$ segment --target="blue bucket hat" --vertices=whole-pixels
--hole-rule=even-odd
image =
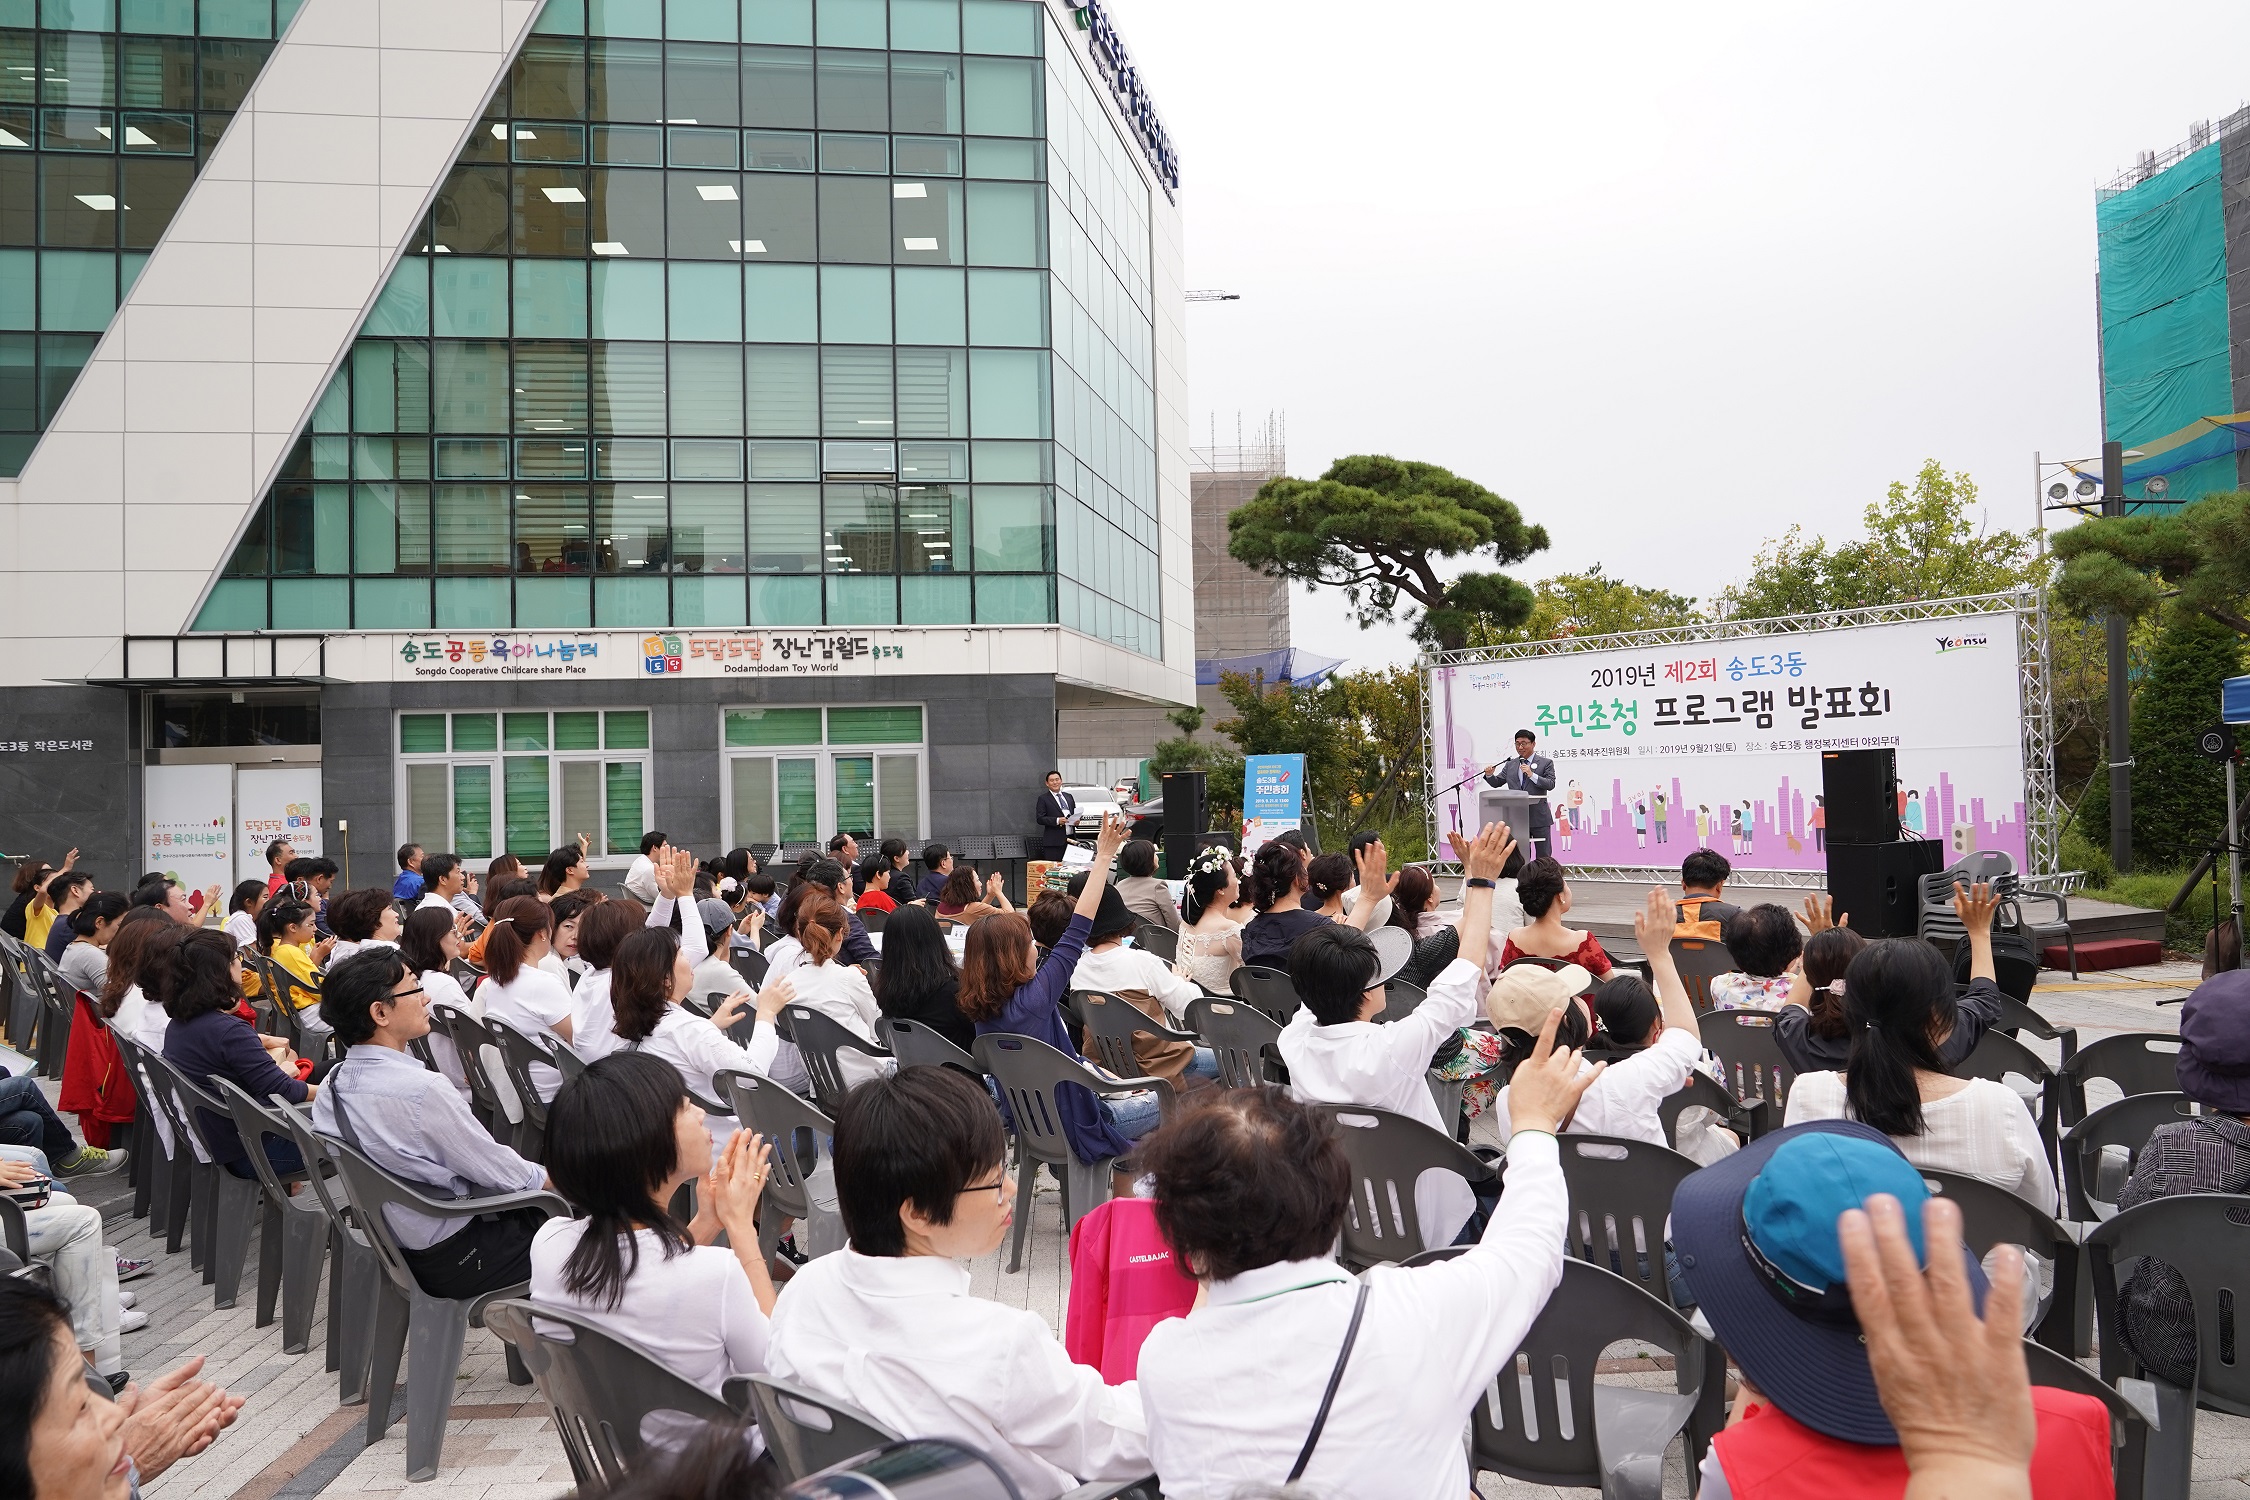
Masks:
[[[1823,1119],[1771,1133],[1681,1182],[1672,1205],[1672,1235],[1679,1266],[1719,1341],[1750,1382],[1788,1416],[1825,1436],[1872,1446],[1896,1446],[1897,1434],[1881,1405],[1850,1297],[1836,1221],[1875,1193],[1888,1193],[1900,1201],[1917,1259],[1927,1264],[1921,1217],[1930,1187],[1887,1136],[1859,1122]],[[1973,1298],[1981,1313],[1987,1284],[1975,1259],[1963,1248]]]
[[[2174,1065],[2181,1091],[2207,1106],[2237,1115],[2250,1114],[2250,970],[2232,970],[2212,976],[2186,998],[2178,1024],[2181,1048]]]

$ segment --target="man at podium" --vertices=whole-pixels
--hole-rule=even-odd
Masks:
[[[1555,789],[1556,773],[1551,759],[1535,753],[1536,737],[1529,729],[1519,729],[1514,736],[1515,757],[1486,767],[1483,774],[1487,786],[1524,792],[1532,796],[1529,804],[1530,828],[1536,857],[1549,857],[1552,814],[1545,794]]]

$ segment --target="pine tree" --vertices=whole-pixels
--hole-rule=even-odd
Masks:
[[[2242,672],[2242,637],[2208,615],[2178,609],[2159,635],[2144,677],[2134,686],[2131,715],[2132,842],[2137,868],[2166,869],[2192,864],[2224,825],[2224,767],[2200,755],[2196,743],[2200,732],[2218,720],[2220,683]],[[2106,774],[2098,773],[2079,807],[2074,826],[2094,844],[2107,846],[2110,801]]]

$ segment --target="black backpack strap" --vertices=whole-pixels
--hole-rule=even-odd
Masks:
[[[1294,1484],[1305,1471],[1320,1439],[1355,1343],[1368,1298],[1369,1285],[1363,1280],[1360,1284],[1348,1328],[1310,1431],[1284,1484]]]

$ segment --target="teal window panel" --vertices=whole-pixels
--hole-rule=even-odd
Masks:
[[[968,381],[968,354],[967,350],[903,346],[896,350],[896,377],[898,396],[895,432],[902,437],[966,438],[969,434]]]
[[[979,438],[1044,438],[1050,435],[1051,400],[1047,351],[1040,350],[971,349],[971,436]]]
[[[816,0],[817,40],[822,46],[882,49],[887,45],[885,0]]]
[[[35,252],[27,249],[0,249],[0,330],[32,331],[36,326],[36,293]]]
[[[546,578],[524,577],[516,580],[514,625],[518,628],[588,628],[592,623],[589,580],[584,578]],[[441,592],[445,584],[465,580],[440,580]]]
[[[674,39],[734,42],[739,36],[739,0],[666,0],[666,34]]]
[[[1054,565],[1053,524],[1046,492],[1041,486],[976,486],[974,492],[974,564],[979,572],[1045,572]]]
[[[1043,347],[1047,342],[1047,273],[1040,271],[1008,270],[977,270],[968,272],[969,342],[982,345]]]
[[[972,445],[973,476],[980,482],[1013,482],[1036,483],[1052,482],[1053,476],[1050,461],[1052,450],[1047,444],[1028,442],[979,442]]]
[[[810,343],[819,339],[818,267],[806,265],[746,265],[743,270],[746,316],[745,338],[751,342]]]
[[[901,623],[909,625],[965,624],[971,622],[973,615],[971,579],[964,575],[913,575],[902,578]]]
[[[46,330],[99,332],[106,328],[116,309],[116,257],[115,252],[82,250],[49,250],[41,252],[40,299],[41,323]]]
[[[605,577],[593,580],[595,623],[604,628],[659,626],[674,623],[667,597],[667,579],[660,577]],[[522,614],[522,602],[519,585],[519,621]],[[738,595],[740,580],[736,580]]]
[[[795,45],[809,45],[813,40],[812,0],[741,0],[741,38],[744,42]]]
[[[739,627],[749,624],[745,578],[739,577],[674,577],[673,582],[672,622],[682,626]]]
[[[961,24],[964,51],[1019,56],[1040,56],[1042,6],[1035,0],[963,0]]]
[[[213,588],[192,628],[197,631],[230,631],[264,629],[268,624],[266,582],[262,579],[222,579]]]
[[[350,624],[350,597],[341,578],[277,579],[273,586],[272,609],[272,629],[347,628]]]
[[[991,57],[971,57],[964,60],[963,116],[965,132],[971,135],[1027,137],[1040,136],[1044,82],[1038,63]]]
[[[266,38],[273,36],[273,18],[270,0],[200,0],[200,33],[205,36],[248,38]]]
[[[430,581],[426,579],[358,579],[353,583],[352,592],[355,628],[364,629],[423,629],[431,627],[432,618]]]
[[[1036,184],[972,182],[965,184],[968,211],[967,236],[968,261],[973,265],[1035,267],[1042,263],[1045,190]]]
[[[401,259],[374,305],[362,330],[363,335],[387,335],[405,337],[427,336],[430,331],[429,267],[433,257],[410,255]]]
[[[889,625],[898,623],[897,579],[890,575],[832,576],[825,579],[827,623],[839,625]]]
[[[433,332],[440,337],[506,337],[509,330],[508,261],[500,258],[450,255],[431,258]]]
[[[586,0],[588,31],[596,36],[656,38],[662,35],[662,0]]]
[[[285,32],[306,0],[274,0],[275,8],[274,34],[278,37]]]
[[[558,35],[583,35],[586,29],[586,11],[585,0],[548,0],[533,28],[536,33]]]
[[[755,626],[822,624],[820,578],[816,576],[751,576],[747,581],[749,588],[750,623]]]
[[[344,434],[350,431],[350,387],[348,361],[339,368],[325,388],[312,413],[309,431],[321,434]]]
[[[133,33],[175,35],[193,35],[195,31],[195,0],[122,0],[121,24],[124,31]]]
[[[826,266],[821,268],[821,338],[827,342],[885,344],[892,342],[891,271],[886,267]]]
[[[977,623],[986,624],[1027,623],[1053,623],[1055,618],[1053,579],[1044,575],[1014,576],[992,575],[976,578]]]
[[[817,351],[811,345],[755,346],[748,351],[747,396],[749,435],[781,437],[807,435],[819,429]]]
[[[742,338],[742,267],[720,263],[677,262],[668,265],[670,337],[675,340],[739,342]]]
[[[967,141],[965,148],[966,174],[971,177],[1036,181],[1041,179],[1046,146],[1043,141],[1034,139],[975,138]]]
[[[511,626],[510,581],[506,578],[450,578],[436,579],[434,628],[507,628]]]
[[[968,342],[962,270],[940,267],[900,267],[895,270],[895,339],[900,344],[962,345]]]
[[[127,251],[120,254],[119,293],[120,304],[131,289],[148,259],[149,251]]]
[[[584,338],[588,336],[588,302],[587,263],[573,260],[519,259],[512,262],[513,281],[514,329],[518,338]]]
[[[890,0],[890,22],[891,46],[898,50],[913,51],[956,52],[960,50],[961,32],[958,0]]]
[[[634,262],[612,259],[595,261],[591,266],[591,337],[599,339],[634,340],[662,340],[665,336],[665,266],[656,262]]]
[[[40,24],[50,30],[84,31],[111,31],[117,28],[116,0],[40,0]]]

